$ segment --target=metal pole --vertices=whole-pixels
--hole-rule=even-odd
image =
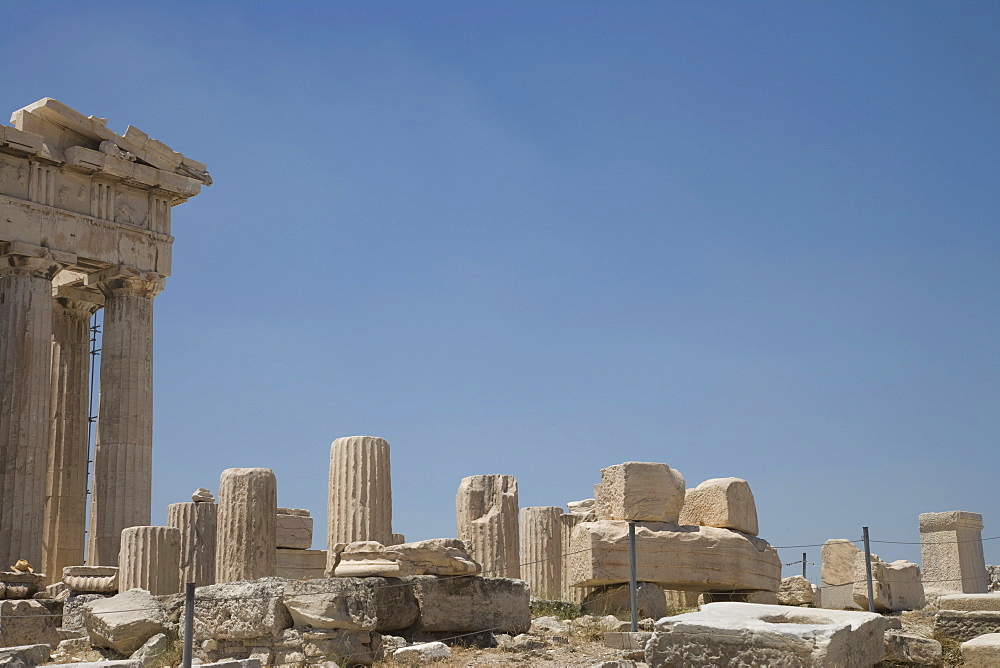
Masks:
[[[629,522],[629,545],[630,567],[630,597],[631,619],[631,632],[638,632],[637,588],[636,575],[636,547],[635,526],[634,522]]]
[[[182,662],[183,668],[191,668],[192,664],[193,634],[193,625],[195,594],[196,583],[190,582],[185,584],[185,597],[184,636]]]
[[[803,579],[807,579],[806,571],[807,561],[807,553],[803,553],[802,556],[802,575]]]
[[[875,613],[875,608],[873,582],[870,547],[869,540],[869,527],[863,527],[863,537],[865,550],[867,579],[868,605],[869,611]]]

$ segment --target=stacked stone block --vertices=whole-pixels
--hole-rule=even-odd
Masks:
[[[919,515],[923,577],[927,591],[941,592],[984,593],[988,591],[989,583],[982,542],[983,523],[981,514],[961,511],[925,513]]]

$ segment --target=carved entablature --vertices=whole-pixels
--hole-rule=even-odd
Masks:
[[[112,266],[123,265],[165,276],[170,275],[170,208],[198,194],[202,186],[213,182],[204,164],[186,157],[130,125],[122,136],[106,128],[106,119],[87,117],[52,98],[46,98],[12,113],[11,127],[0,125],[0,244],[19,242],[75,254],[80,263],[68,269],[86,274]]]

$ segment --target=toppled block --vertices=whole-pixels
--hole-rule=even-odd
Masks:
[[[33,573],[25,571],[16,571],[12,572],[0,572],[0,599],[31,599],[44,584],[46,578],[45,574]]]
[[[453,578],[443,578],[431,576],[417,576],[406,581],[414,583],[413,590],[419,606],[419,618],[414,626],[415,630],[427,632],[471,633],[485,631],[515,635],[528,632],[531,624],[529,587],[524,581],[504,578],[461,577]]]
[[[306,580],[324,578],[327,561],[327,550],[312,550],[285,548],[277,548],[276,561],[276,577],[294,580]]]
[[[612,585],[604,587],[596,588],[585,597],[581,606],[584,613],[603,616],[611,614],[626,613],[631,611],[630,589],[628,585]],[[664,590],[656,584],[638,581],[636,595],[639,618],[647,618],[658,619],[665,616],[668,612],[666,598]]]
[[[985,634],[1000,633],[1000,612],[990,611],[975,611],[941,610],[935,614],[934,623],[934,629],[937,634],[943,635],[958,641],[965,641]]]
[[[0,646],[10,647],[44,643],[53,646],[57,645],[60,639],[56,624],[48,609],[40,601],[20,599],[0,601]]]
[[[168,631],[168,619],[165,606],[155,597],[146,590],[132,589],[114,596],[91,601],[83,606],[84,620],[92,646],[111,649],[123,654],[131,654],[140,648],[150,637]]]
[[[885,619],[878,614],[738,603],[712,603],[702,606],[700,611],[661,619],[655,624],[656,630],[646,647],[646,660],[652,666],[676,665],[807,666],[869,667],[881,661],[884,655],[883,634],[888,625]]]
[[[680,515],[679,524],[708,526],[730,529],[758,536],[758,520],[754,497],[749,485],[745,480],[733,477],[711,479],[704,481],[695,488],[686,490],[684,504]]]
[[[777,593],[778,602],[782,605],[789,606],[812,606],[816,607],[817,599],[815,592],[815,588],[806,578],[797,575],[781,579],[780,587]]]
[[[781,575],[781,564],[776,550],[763,539],[725,529],[654,522],[643,522],[636,525],[637,580],[654,583],[668,589],[682,589],[692,591],[778,591]],[[570,581],[576,587],[628,583],[630,574],[629,555],[628,522],[601,520],[577,525],[572,534],[569,553]]]
[[[479,565],[470,559],[463,541],[456,539],[431,539],[423,541],[393,545],[387,547],[373,541],[356,542],[347,545],[340,554],[340,558],[334,570],[334,577],[404,577],[418,575],[473,575],[479,572]]]
[[[684,479],[680,472],[662,463],[627,462],[601,469],[601,483],[595,486],[595,501],[597,517],[601,520],[619,520],[653,522],[677,522],[684,504],[685,494]]]
[[[63,568],[62,581],[70,590],[76,593],[115,593],[118,588],[117,578],[119,569],[115,566],[69,566]]]
[[[937,599],[937,607],[942,610],[987,611],[996,611],[1000,612],[1000,593],[988,593],[984,594],[952,594],[939,596]]]
[[[854,600],[855,568],[855,556],[862,553],[854,543],[846,539],[832,539],[825,542],[821,550],[822,567],[821,571],[822,591],[821,604],[823,608],[834,609],[861,610]]]
[[[264,578],[259,580],[218,584],[197,588],[194,613],[194,637],[197,642],[208,640],[239,640],[277,635],[283,630],[292,626],[292,620],[281,599],[290,581],[279,578]]]
[[[918,636],[905,634],[895,630],[887,630],[884,635],[885,651],[885,661],[889,661],[921,665],[940,666],[943,661],[943,652],[941,643],[935,640]]]
[[[921,538],[921,555],[924,577],[928,584],[927,590],[936,593],[961,592],[966,593],[987,593],[989,585],[982,542],[983,523],[981,514],[962,511],[919,514],[919,523]]]
[[[276,548],[303,549],[308,549],[312,546],[313,532],[313,520],[308,510],[300,509],[282,508],[278,507],[277,512]]]
[[[960,647],[965,667],[970,668],[994,668],[1000,664],[1000,633],[992,633],[982,635],[962,643]]]
[[[334,578],[291,583],[285,587],[282,602],[288,610],[295,625],[327,630],[341,629],[386,632],[404,629],[412,625],[418,618],[418,605],[412,588],[399,579],[369,578]]]
[[[421,643],[397,649],[392,655],[393,661],[397,663],[413,665],[421,665],[435,661],[450,658],[451,654],[450,649],[444,643],[435,641],[436,642]]]
[[[28,667],[48,663],[51,657],[51,647],[47,644],[34,644],[30,645],[25,645],[0,648],[0,666],[19,667]]]
[[[924,607],[925,601],[919,566],[903,559],[887,564],[876,555],[872,553],[871,560],[873,587],[875,598],[874,608],[876,612],[898,612],[906,610],[916,610]],[[868,609],[867,572],[865,555],[859,552],[855,557],[855,572],[853,590],[853,597],[856,604],[864,610]]]

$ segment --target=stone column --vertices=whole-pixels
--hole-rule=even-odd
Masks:
[[[481,564],[483,577],[520,578],[519,559],[518,508],[517,485],[514,476],[493,474],[466,477],[461,481],[456,498],[457,533],[459,538],[471,544],[471,555],[474,560]]]
[[[376,541],[386,546],[392,543],[392,506],[390,468],[390,445],[382,438],[367,436],[337,438],[331,445],[328,494],[328,550],[338,543],[348,543],[358,541]]]
[[[519,518],[520,544],[520,578],[529,584],[532,598],[555,600],[561,599],[562,557],[562,530],[561,523],[562,509],[557,507],[527,507],[521,509]]]
[[[216,583],[252,580],[276,575],[277,496],[275,474],[268,468],[232,468],[224,471],[220,479],[216,540]]]
[[[181,531],[175,527],[151,526],[134,526],[122,530],[119,561],[118,582],[119,591],[123,592],[135,588],[145,589],[154,595],[168,595],[180,592],[179,569]]]
[[[216,538],[218,506],[213,502],[202,501],[170,504],[167,513],[167,524],[179,529],[181,533],[179,570],[179,580],[181,584],[193,582],[199,587],[215,584]]]
[[[989,579],[985,563],[981,532],[983,528],[982,516],[976,513],[959,511],[936,513],[923,513],[918,517],[921,537],[922,577],[926,591],[938,593],[956,592],[969,593],[984,593],[988,591]]]
[[[42,564],[42,531],[45,502],[47,453],[49,449],[52,315],[52,279],[61,268],[76,260],[71,255],[18,243],[8,243],[0,256],[0,568],[6,568],[24,558],[39,569]]]
[[[116,565],[121,531],[126,527],[148,525],[151,517],[152,445],[152,363],[153,299],[163,288],[164,278],[152,272],[142,273],[128,267],[116,267],[88,277],[88,285],[96,285],[105,296],[100,382],[100,401],[92,487],[88,560],[89,565]]]
[[[51,420],[50,443],[47,462],[46,499],[43,533],[43,568],[50,582],[57,582],[64,567],[83,564],[85,557],[86,502],[89,452],[88,423],[89,416],[90,334],[90,319],[103,302],[102,295],[75,288],[62,286],[56,289],[53,301],[53,326],[51,380]]]

